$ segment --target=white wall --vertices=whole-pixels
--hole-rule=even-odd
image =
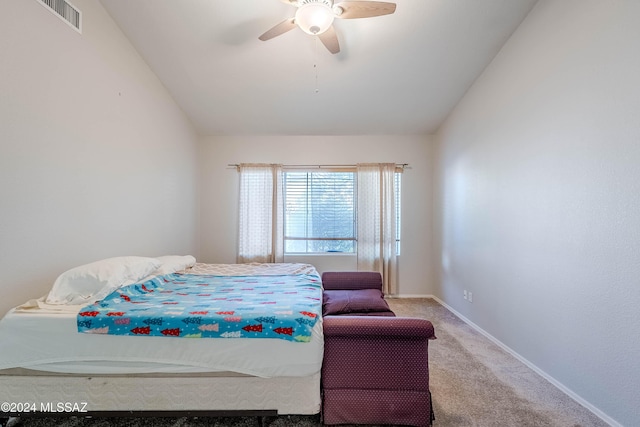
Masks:
[[[410,163],[410,169],[406,169],[402,181],[402,254],[399,259],[400,269],[399,287],[401,295],[431,294],[432,274],[431,260],[432,226],[431,199],[432,159],[430,138],[423,136],[219,136],[202,139],[200,155],[201,183],[201,259],[206,262],[221,263],[232,263],[236,261],[238,179],[236,170],[226,165],[250,162],[294,164],[354,164],[360,162],[387,162]],[[356,270],[354,257],[339,255],[318,255],[307,258],[293,257],[285,259],[291,262],[311,262],[320,272],[331,270]]]
[[[640,425],[640,251],[640,1],[567,0],[559,1],[541,0],[450,116],[437,137],[436,155],[437,259],[439,282],[438,297],[558,382],[611,424]],[[472,304],[463,299],[464,288],[474,293]]]
[[[83,13],[83,34],[79,34],[34,0],[3,0],[0,20],[0,215],[0,316],[13,306],[46,293],[58,274],[76,265],[115,255],[155,255],[196,251],[197,196],[196,161],[197,137],[190,123],[155,76],[96,0],[72,0]]]

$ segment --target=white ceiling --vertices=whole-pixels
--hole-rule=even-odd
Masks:
[[[433,133],[532,8],[537,0],[398,0],[395,14],[372,18],[334,21],[342,51],[336,55],[330,54],[316,38],[305,34],[298,28],[266,42],[258,41],[258,36],[282,20],[293,16],[295,8],[277,0],[99,0],[174,97],[201,135],[240,134],[259,134],[306,135],[429,134]]]

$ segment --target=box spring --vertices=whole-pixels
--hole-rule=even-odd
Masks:
[[[20,369],[0,370],[0,402],[15,402],[34,403],[39,408],[42,404],[62,402],[86,403],[85,409],[91,413],[109,411],[170,411],[184,413],[192,411],[275,411],[279,414],[294,414],[307,415],[320,413],[320,373],[305,377],[286,377],[264,378],[232,373],[104,375],[63,374]]]

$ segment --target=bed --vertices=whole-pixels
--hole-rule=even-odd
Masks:
[[[0,413],[51,412],[81,412],[98,413],[137,412],[162,413],[192,413],[301,414],[317,414],[320,410],[320,375],[323,353],[322,316],[314,314],[315,304],[320,313],[322,294],[321,282],[315,267],[306,264],[204,264],[193,262],[184,268],[154,269],[155,275],[144,271],[113,284],[103,277],[99,290],[92,289],[88,304],[69,298],[59,304],[52,304],[51,296],[33,300],[11,310],[0,322],[0,402],[15,403],[14,407],[3,408]],[[270,278],[274,290],[280,286],[274,278],[303,278],[307,291],[304,302],[302,317],[316,321],[309,325],[309,337],[303,340],[253,337],[215,338],[193,338],[169,336],[134,336],[97,333],[79,333],[83,317],[80,313],[92,313],[91,304],[100,304],[109,295],[131,286],[140,288],[154,278],[165,277],[166,272],[173,276],[246,279],[251,278]],[[207,298],[211,300],[211,310],[224,312],[219,303],[230,295],[228,289],[221,295],[207,289]],[[243,327],[247,333],[256,331],[255,320]],[[244,292],[255,292],[250,285],[238,287]],[[267,300],[277,310],[286,312],[286,308]],[[270,293],[268,288],[263,282],[259,293]],[[260,317],[268,328],[270,320]],[[193,322],[192,317],[183,322]]]

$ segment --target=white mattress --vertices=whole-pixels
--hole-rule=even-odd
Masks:
[[[165,337],[143,337],[83,334],[77,332],[76,318],[79,306],[67,311],[50,310],[35,301],[25,309],[12,309],[0,322],[0,369],[19,367],[52,372],[88,374],[192,373],[197,372],[234,372],[266,378],[277,377],[301,377],[313,375],[320,371],[323,354],[322,320],[317,322],[310,342],[296,342],[279,339],[196,339]],[[194,274],[212,274],[212,265],[196,264]],[[262,274],[283,274],[274,267],[255,266],[263,270]],[[225,272],[229,275],[247,274],[244,268],[240,271]],[[291,265],[299,273],[301,265]]]
[[[296,342],[278,339],[197,339],[162,337],[143,337],[83,334],[77,332],[76,314],[66,313],[24,313],[11,310],[0,323],[0,369],[20,367],[54,372],[95,374],[102,373],[112,373],[203,372],[229,371],[262,377],[295,376],[307,376],[320,371],[323,352],[322,323],[318,322],[313,330],[312,340],[307,343]]]

